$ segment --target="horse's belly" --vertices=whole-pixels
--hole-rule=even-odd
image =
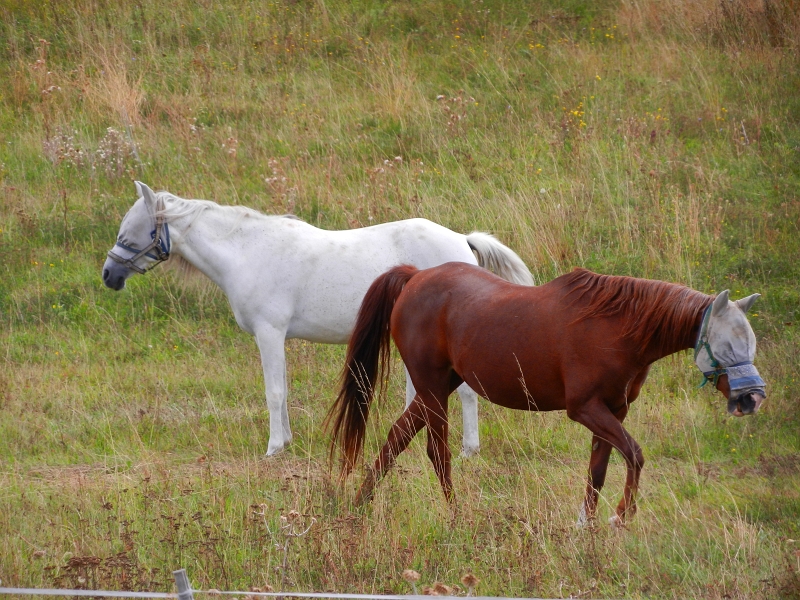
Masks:
[[[286,335],[287,339],[296,338],[302,339],[317,343],[346,344],[348,341],[353,328],[356,314],[349,315],[333,314],[322,311],[297,315],[291,321]]]
[[[540,373],[527,371],[522,374],[518,369],[515,371],[503,369],[482,369],[478,368],[463,374],[456,370],[459,374],[477,393],[491,402],[508,408],[521,410],[540,411],[563,410],[565,407],[563,389],[561,382],[552,377],[552,373],[544,370]]]

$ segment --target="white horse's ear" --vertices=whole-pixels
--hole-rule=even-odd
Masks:
[[[726,312],[728,308],[729,294],[729,290],[725,290],[719,294],[713,302],[711,316],[720,316]]]
[[[743,312],[747,313],[756,301],[761,295],[756,293],[746,297],[735,301],[735,303]]]
[[[142,185],[144,185],[142,183],[138,181],[134,181],[135,186],[137,195],[137,199],[143,197]]]
[[[142,192],[142,196],[145,200],[146,204],[151,205],[155,207],[156,202],[156,198],[155,194],[150,187],[141,182],[138,182]]]

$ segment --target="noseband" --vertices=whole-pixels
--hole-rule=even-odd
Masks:
[[[707,352],[713,370],[703,372],[704,379],[699,387],[705,386],[708,382],[712,382],[716,388],[720,376],[727,374],[731,391],[738,390],[750,390],[759,389],[763,390],[765,383],[751,361],[743,361],[727,367],[722,366],[713,354],[708,339],[708,331],[712,304],[705,310],[694,354],[696,364],[698,355],[703,351]]]
[[[164,216],[165,205],[161,198],[156,198],[155,229],[151,232],[152,242],[143,249],[139,250],[121,243],[119,238],[114,246],[133,252],[135,256],[125,259],[111,250],[107,254],[112,260],[140,274],[144,274],[147,270],[135,264],[137,260],[144,256],[151,258],[156,261],[149,266],[151,268],[169,258],[171,245],[169,237],[169,228]]]

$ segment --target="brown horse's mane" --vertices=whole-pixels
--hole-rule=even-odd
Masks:
[[[618,316],[626,320],[620,335],[629,338],[643,349],[653,344],[664,353],[673,352],[687,347],[686,343],[695,336],[698,323],[698,315],[710,305],[714,298],[685,286],[668,282],[630,277],[597,274],[582,268],[576,268],[571,272],[559,278],[568,297],[572,298],[571,305],[583,305],[575,322],[595,317]]]

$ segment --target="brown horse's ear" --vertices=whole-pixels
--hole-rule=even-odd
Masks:
[[[756,293],[746,297],[735,301],[735,303],[743,312],[747,313],[755,302],[761,295]]]
[[[728,308],[729,294],[729,290],[725,290],[719,294],[713,302],[711,316],[720,316],[726,312]]]

